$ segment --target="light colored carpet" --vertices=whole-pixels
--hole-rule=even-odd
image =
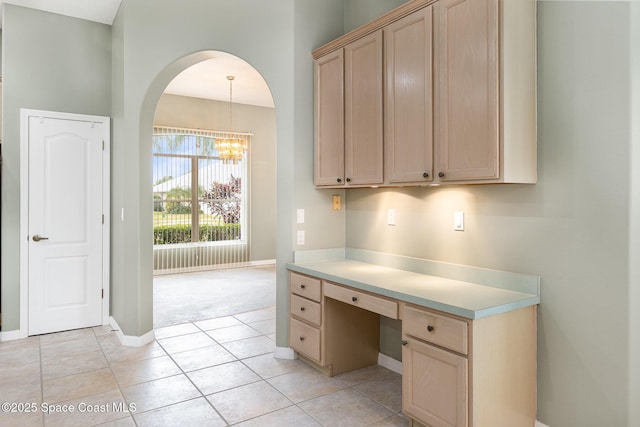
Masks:
[[[180,274],[155,276],[153,285],[154,313],[154,327],[157,328],[170,325],[231,315],[270,307],[275,305],[276,283],[275,266],[263,266],[258,267],[227,269]]]

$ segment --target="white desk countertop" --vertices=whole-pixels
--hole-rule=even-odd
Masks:
[[[507,289],[503,286],[498,287],[447,278],[349,259],[329,259],[327,260],[303,260],[286,265],[288,270],[316,277],[343,285],[385,296],[401,301],[415,304],[471,319],[477,319],[541,303],[539,294]]]

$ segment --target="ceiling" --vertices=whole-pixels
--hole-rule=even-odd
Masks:
[[[249,64],[236,56],[222,52],[214,52],[214,57],[194,65],[186,69],[173,79],[165,89],[165,93],[209,99],[229,101],[230,87],[227,76],[234,76],[233,85],[233,102],[274,108],[274,104],[270,91],[263,77]]]
[[[233,102],[266,107],[274,107],[270,91],[262,76],[249,64],[236,56],[221,52],[215,52],[212,58],[199,63],[183,71],[168,85],[165,92],[171,94],[217,100],[229,101],[229,82],[226,77],[230,75],[236,76],[233,82]],[[3,4],[7,3],[111,25],[121,4],[121,0],[0,0],[0,19]]]

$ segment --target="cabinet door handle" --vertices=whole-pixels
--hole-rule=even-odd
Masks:
[[[302,284],[300,284],[300,288],[303,289],[307,288],[306,287],[306,285]]]
[[[355,296],[352,297],[352,302],[355,302],[353,303],[357,302],[358,298]]]
[[[301,336],[299,338],[300,341],[304,341],[305,339],[305,337]]]
[[[428,178],[429,176],[430,175],[426,172],[423,173],[423,178]]]
[[[401,342],[402,346],[404,346],[408,345],[408,341],[406,340],[402,340]]]
[[[341,183],[342,181],[342,179],[341,178],[337,178],[337,183]]]
[[[441,179],[442,178],[445,176],[444,172],[439,172],[438,175]]]
[[[351,182],[351,178],[346,178],[346,182]]]
[[[300,307],[300,311],[304,312],[305,311],[305,307]]]
[[[431,325],[429,325],[428,324],[427,329],[429,332],[433,332],[435,329],[435,327]]]

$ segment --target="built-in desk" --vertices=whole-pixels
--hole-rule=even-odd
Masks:
[[[540,301],[538,277],[350,249],[297,252],[295,262],[287,265],[290,272],[290,345],[305,360],[331,376],[377,363],[379,347],[379,315],[402,320],[402,338],[397,345],[402,346],[403,411],[413,419],[432,426],[534,426],[536,410],[536,308]]]

